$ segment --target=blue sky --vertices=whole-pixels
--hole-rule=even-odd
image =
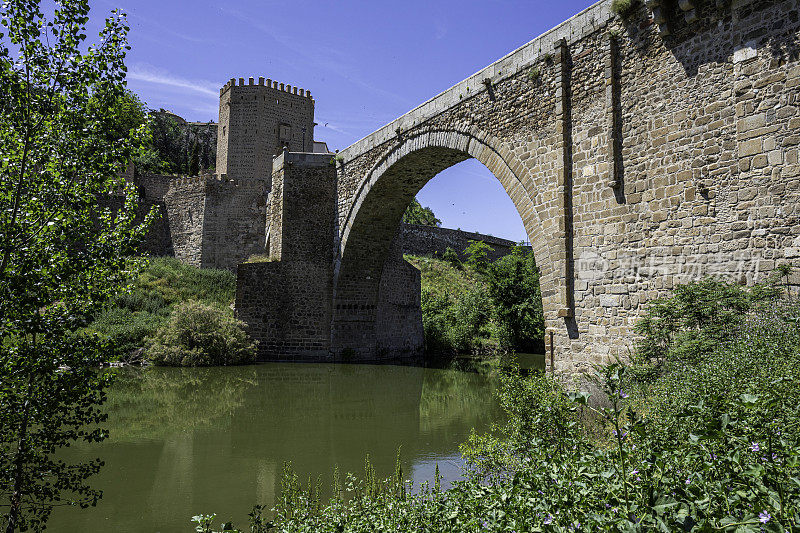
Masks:
[[[345,147],[589,6],[591,1],[564,0],[559,2],[486,0],[482,1],[429,0],[371,1],[289,1],[228,0],[224,2],[160,0],[92,0],[94,23],[111,9],[119,6],[129,15],[131,50],[128,55],[129,85],[152,108],[167,108],[190,120],[217,120],[219,88],[230,78],[262,76],[311,90],[316,102],[316,139],[327,141],[332,150]],[[478,231],[517,240],[526,239],[519,216],[497,180],[479,163],[471,159],[448,169],[429,182],[418,196],[423,205],[430,205],[446,226]]]

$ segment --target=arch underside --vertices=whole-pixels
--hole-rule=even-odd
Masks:
[[[365,176],[346,216],[340,240],[339,256],[334,276],[334,303],[331,344],[334,351],[351,350],[358,352],[375,349],[376,354],[394,358],[421,353],[423,345],[419,296],[420,290],[419,272],[402,259],[402,250],[397,236],[403,214],[413,198],[426,183],[441,171],[467,159],[475,158],[487,167],[500,182],[511,198],[522,219],[542,273],[543,295],[547,309],[547,300],[555,296],[548,243],[551,226],[543,226],[537,210],[538,192],[526,190],[523,179],[512,171],[512,167],[523,168],[500,155],[500,150],[473,135],[452,132],[429,132],[409,137],[383,157]]]

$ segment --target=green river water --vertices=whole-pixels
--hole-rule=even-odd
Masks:
[[[68,459],[101,457],[106,465],[90,484],[105,491],[103,498],[95,509],[61,508],[55,510],[47,531],[64,532],[192,532],[191,515],[217,513],[219,518],[245,528],[247,513],[255,503],[274,505],[283,461],[291,461],[301,480],[320,475],[327,488],[335,465],[343,472],[363,473],[364,458],[368,454],[380,477],[391,474],[397,450],[401,445],[404,471],[416,484],[432,479],[437,463],[446,484],[460,477],[462,464],[458,449],[472,428],[483,432],[502,417],[493,394],[496,381],[491,376],[455,370],[400,366],[267,363],[253,366],[185,369],[174,368],[120,369],[108,401],[110,438],[101,444],[76,446],[68,450]]]

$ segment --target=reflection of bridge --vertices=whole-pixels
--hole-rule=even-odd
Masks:
[[[778,260],[800,256],[792,240],[800,228],[798,145],[800,137],[798,20],[784,15],[797,12],[797,0],[736,1],[722,12],[706,2],[686,14],[663,7],[649,15],[641,5],[626,22],[611,14],[609,1],[603,0],[344,150],[333,162],[329,155],[284,153],[274,160],[269,247],[275,262],[240,266],[236,307],[268,358],[377,359],[418,354],[422,346],[418,272],[402,260],[395,238],[403,211],[422,186],[440,171],[470,157],[479,160],[497,177],[513,201],[523,221],[540,269],[547,329],[553,333],[557,369],[572,372],[626,350],[634,321],[646,302],[692,276],[710,273],[735,273],[749,280],[772,268]]]

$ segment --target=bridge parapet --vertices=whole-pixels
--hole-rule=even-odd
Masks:
[[[677,284],[712,275],[753,283],[779,264],[800,261],[800,115],[800,19],[797,0],[736,0],[720,9],[713,2],[696,2],[690,17],[676,7],[659,9],[657,17],[639,3],[626,21],[611,15],[610,2],[604,0],[343,150],[338,166],[339,269],[335,275],[337,291],[363,298],[364,311],[380,300],[374,284],[365,283],[386,271],[394,232],[409,201],[438,172],[471,156],[485,165],[500,181],[520,214],[541,272],[543,303],[548,333],[552,333],[555,368],[567,372],[584,371],[617,355],[626,356],[633,341],[633,326],[651,300],[664,296]]]

